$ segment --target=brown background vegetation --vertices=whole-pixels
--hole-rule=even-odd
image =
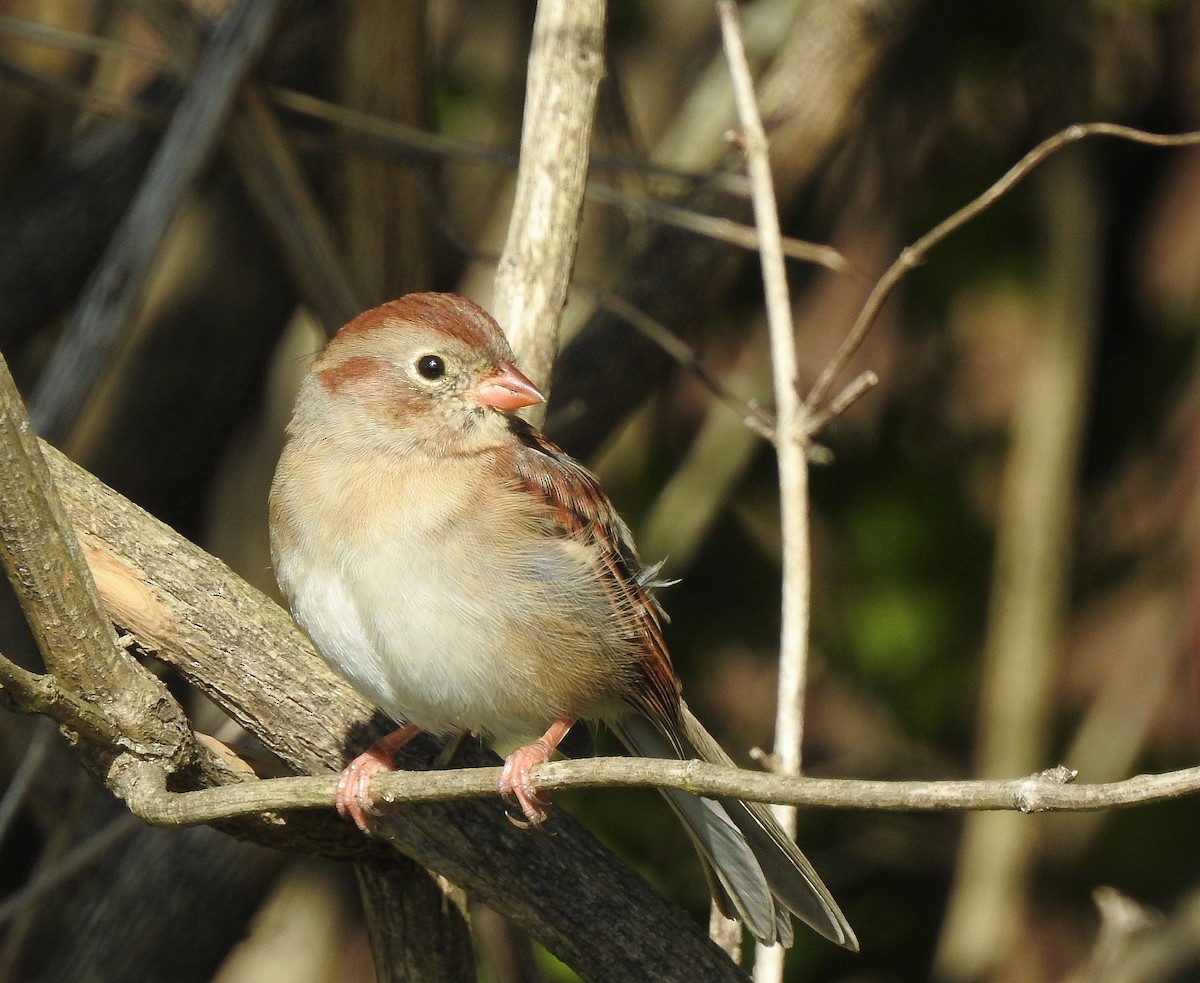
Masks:
[[[1195,341],[1200,302],[1200,152],[1094,138],[1066,150],[929,256],[902,284],[849,370],[874,369],[881,383],[821,436],[830,461],[813,467],[814,625],[805,762],[811,774],[887,778],[1016,777],[1063,762],[1094,782],[1196,761],[1200,590],[1200,382]],[[44,434],[81,465],[269,592],[264,500],[294,386],[309,353],[352,310],[415,289],[454,289],[486,303],[510,208],[532,3],[293,3],[285,7],[224,135],[169,219],[138,302],[82,363],[63,356],[89,292],[223,2],[9,0],[0,7],[0,346]],[[588,203],[546,429],[599,472],[649,559],[667,556],[672,650],[692,706],[739,759],[772,741],[779,600],[778,494],[773,452],[690,366],[616,313],[609,293],[651,315],[698,355],[705,376],[742,401],[771,402],[769,356],[753,252],[666,221],[660,204],[749,223],[740,152],[725,139],[734,122],[714,12],[707,3],[611,3]],[[903,247],[978,193],[1035,144],[1067,124],[1101,118],[1165,132],[1196,129],[1200,105],[1200,4],[1023,0],[982,6],[955,1],[756,2],[743,4],[786,234],[835,246],[847,268],[790,263],[803,384],[810,385],[852,322],[875,279]],[[799,837],[858,930],[864,953],[852,957],[802,933],[789,964],[794,979],[1190,979],[1200,966],[1195,799],[1125,812],[1047,817],[805,812]],[[372,969],[344,867],[251,847],[205,828],[143,835],[81,772],[43,721],[0,715],[0,767],[13,784],[40,767],[0,841],[1,920],[0,980],[370,980]],[[557,797],[658,888],[704,921],[708,901],[689,847],[651,793],[610,790]],[[518,979],[522,947],[482,908],[473,918],[488,979]],[[198,728],[238,740],[221,713],[173,679]],[[16,612],[0,625],[0,652],[37,668]],[[71,879],[54,894],[16,894],[84,849]],[[273,124],[298,170],[259,158]],[[60,29],[34,39],[28,24]]]

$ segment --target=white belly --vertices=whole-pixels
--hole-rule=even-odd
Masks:
[[[441,508],[442,521],[430,523],[421,511],[393,508],[368,523],[350,513],[344,528],[335,536],[304,537],[297,526],[298,547],[291,560],[276,560],[277,574],[297,620],[328,662],[392,717],[440,734],[463,728],[504,740],[518,740],[540,734],[556,716],[603,716],[621,700],[616,691],[630,660],[583,546],[545,533],[533,517],[515,521],[511,509],[523,506],[518,496],[493,495],[489,507]]]

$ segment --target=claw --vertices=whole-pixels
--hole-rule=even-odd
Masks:
[[[375,805],[370,792],[370,783],[373,776],[379,773],[394,770],[393,755],[419,733],[419,729],[410,723],[392,732],[350,762],[339,776],[335,800],[337,811],[342,817],[350,819],[362,832],[368,832],[381,813]]]
[[[548,801],[540,797],[532,777],[533,768],[548,761],[559,743],[573,724],[573,718],[557,718],[543,737],[529,745],[518,748],[507,757],[499,780],[499,792],[506,801],[513,802],[519,807],[524,819],[524,824],[510,813],[509,818],[517,825],[537,827],[548,818]]]

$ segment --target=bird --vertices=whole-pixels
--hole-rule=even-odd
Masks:
[[[316,357],[301,384],[269,496],[270,538],[274,574],[295,619],[330,666],[400,725],[352,761],[339,776],[337,810],[367,831],[376,815],[368,788],[373,774],[394,768],[393,754],[421,731],[443,736],[473,733],[491,742],[523,743],[505,759],[498,791],[533,826],[546,819],[546,806],[531,777],[578,721],[601,722],[636,756],[734,763],[684,703],[663,635],[664,614],[656,597],[657,569],[641,563],[630,532],[593,474],[515,412],[543,401],[542,391],[518,369],[502,329],[483,308],[451,293],[412,293],[365,312],[344,325]],[[717,907],[765,944],[792,944],[791,912],[831,941],[857,951],[855,932],[811,864],[763,804],[664,789],[663,794],[697,849]]]

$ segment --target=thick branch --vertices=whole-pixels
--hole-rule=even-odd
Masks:
[[[366,724],[372,709],[321,662],[285,612],[215,560],[43,444],[67,514],[74,523],[102,597],[114,621],[208,695],[292,769],[301,773],[329,774],[382,731]],[[442,874],[493,909],[509,917],[586,978],[594,980],[661,979],[692,983],[743,978],[739,972],[685,914],[674,908],[561,811],[550,819],[546,836],[512,827],[494,793],[477,802],[451,804],[427,802],[405,808],[402,819],[381,822],[379,832],[414,860]],[[144,814],[164,786],[160,772],[125,757],[111,775],[123,798]],[[419,740],[400,759],[401,767],[425,769],[434,751],[431,740]],[[300,816],[278,819],[279,842],[288,842],[289,828]],[[463,751],[469,764],[495,760],[475,747]],[[586,872],[585,882],[561,876],[564,870]]]
[[[526,373],[548,394],[550,372],[557,350],[558,323],[565,303],[576,251],[597,88],[603,75],[604,0],[539,0],[529,64],[516,195],[505,246],[496,272],[492,312],[506,331]]]
[[[190,731],[182,711],[162,683],[153,677],[116,644],[116,637],[55,490],[25,410],[4,360],[0,357],[0,557],[48,670],[57,678],[57,687],[22,677],[14,665],[7,674],[6,688],[18,690],[23,686],[35,700],[43,697],[64,714],[58,719],[93,735],[104,733],[103,751],[115,753],[117,742],[139,754],[168,759],[174,768],[183,763],[191,747]],[[88,715],[68,695],[87,696],[95,709]]]

